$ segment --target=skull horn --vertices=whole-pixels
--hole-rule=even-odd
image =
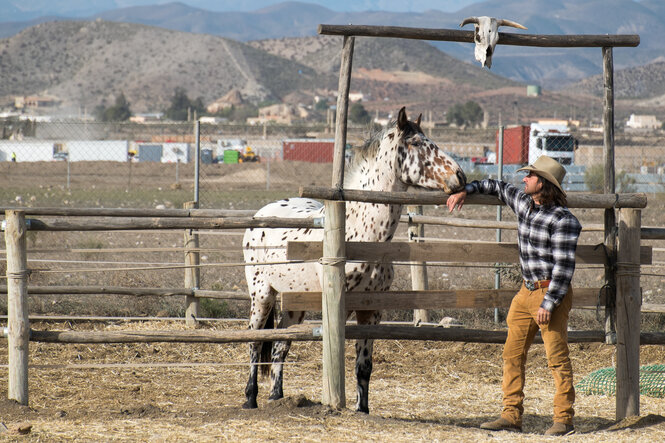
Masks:
[[[497,22],[498,26],[507,26],[525,30],[529,29],[524,26],[516,22],[510,20],[502,19],[498,19]]]
[[[469,23],[478,24],[479,22],[478,18],[476,17],[469,17],[465,19],[464,19],[460,25],[460,27],[462,27]]]

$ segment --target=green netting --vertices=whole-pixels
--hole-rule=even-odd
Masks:
[[[616,372],[614,368],[602,368],[591,373],[576,385],[576,392],[588,395],[615,395],[616,391]],[[640,366],[639,381],[640,393],[647,396],[665,398],[665,365],[661,364]]]

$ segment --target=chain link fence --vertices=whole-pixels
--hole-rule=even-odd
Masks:
[[[326,185],[330,184],[334,134],[328,126],[307,126],[200,124],[198,131],[194,122],[178,123],[108,123],[80,121],[3,120],[0,144],[0,194],[4,205],[107,207],[179,207],[197,197],[201,208],[256,209],[265,203],[283,197],[296,195],[301,185]],[[563,188],[569,192],[602,192],[604,177],[602,132],[549,123],[507,126],[501,131],[495,127],[462,131],[448,128],[428,127],[424,123],[430,136],[447,151],[454,154],[471,179],[497,176],[501,160],[504,180],[519,184],[523,175],[516,170],[544,153],[557,159],[568,169]],[[616,192],[646,192],[657,197],[665,192],[665,147],[658,132],[617,131],[615,154]],[[348,136],[349,145],[359,145],[368,132],[366,127],[352,128]]]

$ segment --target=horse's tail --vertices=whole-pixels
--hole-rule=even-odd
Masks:
[[[264,341],[261,346],[260,361],[262,363],[270,363],[272,355],[272,349],[273,341]],[[274,305],[270,311],[267,319],[263,329],[274,329],[275,323],[274,319],[275,315],[275,310]],[[266,364],[260,364],[260,371],[263,376],[268,376],[270,372],[270,365]]]

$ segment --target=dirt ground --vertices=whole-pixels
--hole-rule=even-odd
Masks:
[[[542,433],[550,426],[553,387],[541,344],[532,348],[527,369],[524,433],[518,436],[508,432],[488,433],[477,426],[500,412],[501,345],[459,343],[386,341],[375,343],[375,361],[370,390],[370,415],[354,412],[355,389],[353,344],[348,342],[346,356],[346,409],[333,410],[321,404],[321,342],[294,342],[285,371],[285,399],[274,402],[267,402],[268,380],[261,381],[258,410],[242,410],[247,372],[247,345],[169,344],[164,343],[125,345],[60,345],[31,342],[28,408],[7,400],[7,370],[0,370],[0,440],[60,441],[65,440],[96,441],[283,441],[297,439],[303,441],[543,441]],[[615,423],[615,397],[578,395],[576,406],[576,435],[567,438],[572,441],[663,441],[665,437],[665,400],[642,396],[640,406],[641,416]],[[576,383],[592,371],[614,364],[614,347],[597,344],[574,344],[571,349]],[[63,324],[34,324],[34,328],[114,330],[121,329],[183,329],[182,323],[153,321],[109,324],[82,322]],[[662,363],[665,355],[662,345],[642,347],[641,364]],[[215,329],[245,327],[234,323],[216,322],[204,326]],[[0,363],[7,364],[6,341],[0,341]],[[19,429],[30,435],[20,438]]]

